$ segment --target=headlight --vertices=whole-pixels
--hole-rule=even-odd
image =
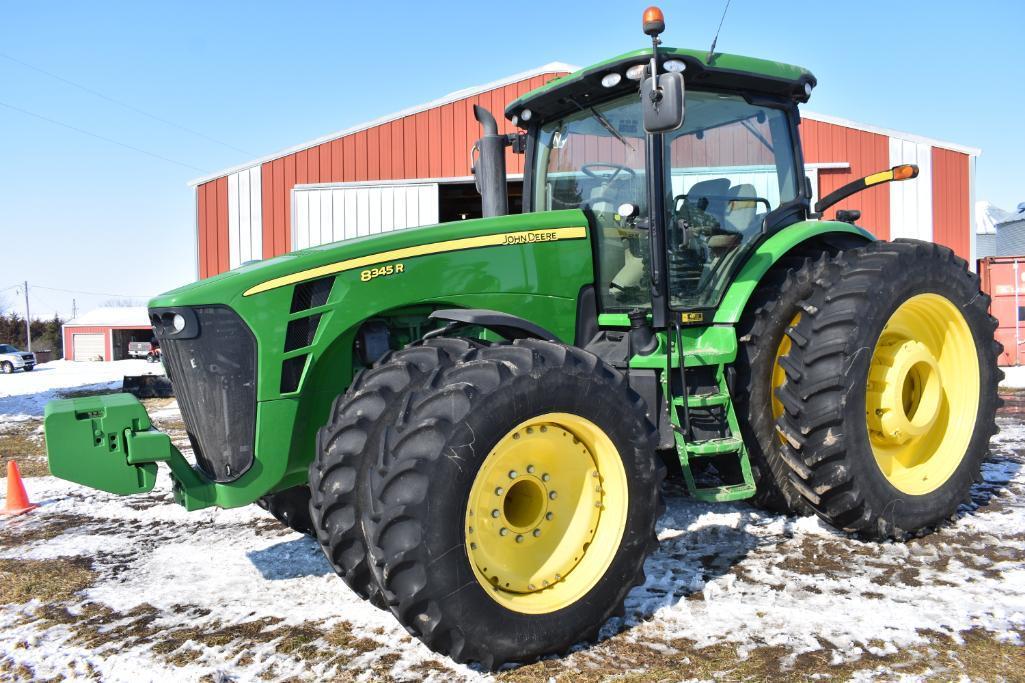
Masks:
[[[620,74],[616,72],[612,72],[607,74],[602,78],[601,83],[605,88],[611,88],[617,85],[621,82],[622,78]]]
[[[638,64],[629,68],[626,72],[626,77],[631,80],[640,81],[643,77],[646,65],[644,64]]]
[[[184,330],[186,325],[186,321],[184,317],[180,314],[176,313],[173,317],[172,321],[172,325],[175,331],[179,333]]]
[[[666,71],[671,72],[683,72],[686,68],[686,64],[681,60],[668,60],[662,64]]]

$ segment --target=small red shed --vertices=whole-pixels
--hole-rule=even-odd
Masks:
[[[154,336],[146,307],[101,307],[79,316],[64,324],[62,329],[65,359],[76,361],[110,361],[128,358],[128,346],[130,342],[150,342]]]

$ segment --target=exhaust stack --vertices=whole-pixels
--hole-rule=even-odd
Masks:
[[[480,153],[473,162],[472,167],[476,188],[482,198],[482,212],[484,217],[500,216],[508,214],[508,199],[506,170],[505,149],[510,143],[508,136],[499,134],[496,120],[488,110],[478,105],[474,105],[474,116],[482,126],[483,134],[474,147]]]

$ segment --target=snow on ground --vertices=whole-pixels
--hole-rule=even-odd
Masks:
[[[69,392],[87,391],[92,392],[108,389],[119,390],[125,375],[165,374],[161,363],[148,363],[142,359],[129,359],[112,362],[75,362],[62,360],[41,364],[30,372],[19,371],[8,375],[0,375],[0,431],[9,425],[42,415],[46,403]]]
[[[1001,388],[1014,389],[1025,389],[1025,366],[1010,366],[1001,368],[1004,374],[1004,378],[1000,383]]]
[[[100,678],[107,681],[394,679],[473,680],[498,679],[533,680],[629,677],[755,680],[826,678],[848,680],[1011,679],[1025,667],[1025,406],[1012,400],[999,419],[1001,428],[971,501],[946,528],[906,543],[864,543],[835,532],[813,518],[789,518],[758,511],[745,504],[698,504],[671,484],[657,532],[662,545],[645,564],[647,580],[628,595],[624,616],[605,624],[599,644],[581,645],[567,656],[490,675],[436,655],[406,633],[389,614],[361,601],[334,575],[315,540],[288,531],[257,507],[187,513],[171,501],[169,477],[162,473],[154,493],[132,497],[108,495],[45,476],[26,479],[30,497],[42,506],[28,515],[0,522],[0,580],[0,627],[0,678]],[[155,421],[187,449],[174,403],[155,411]],[[31,584],[45,579],[46,569],[63,577],[42,595]],[[29,572],[27,593],[17,598],[17,571]]]

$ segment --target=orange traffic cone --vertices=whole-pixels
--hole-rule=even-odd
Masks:
[[[39,506],[30,503],[28,496],[17,465],[15,461],[9,460],[7,466],[7,498],[4,508],[0,511],[0,515],[11,516],[25,513]]]

